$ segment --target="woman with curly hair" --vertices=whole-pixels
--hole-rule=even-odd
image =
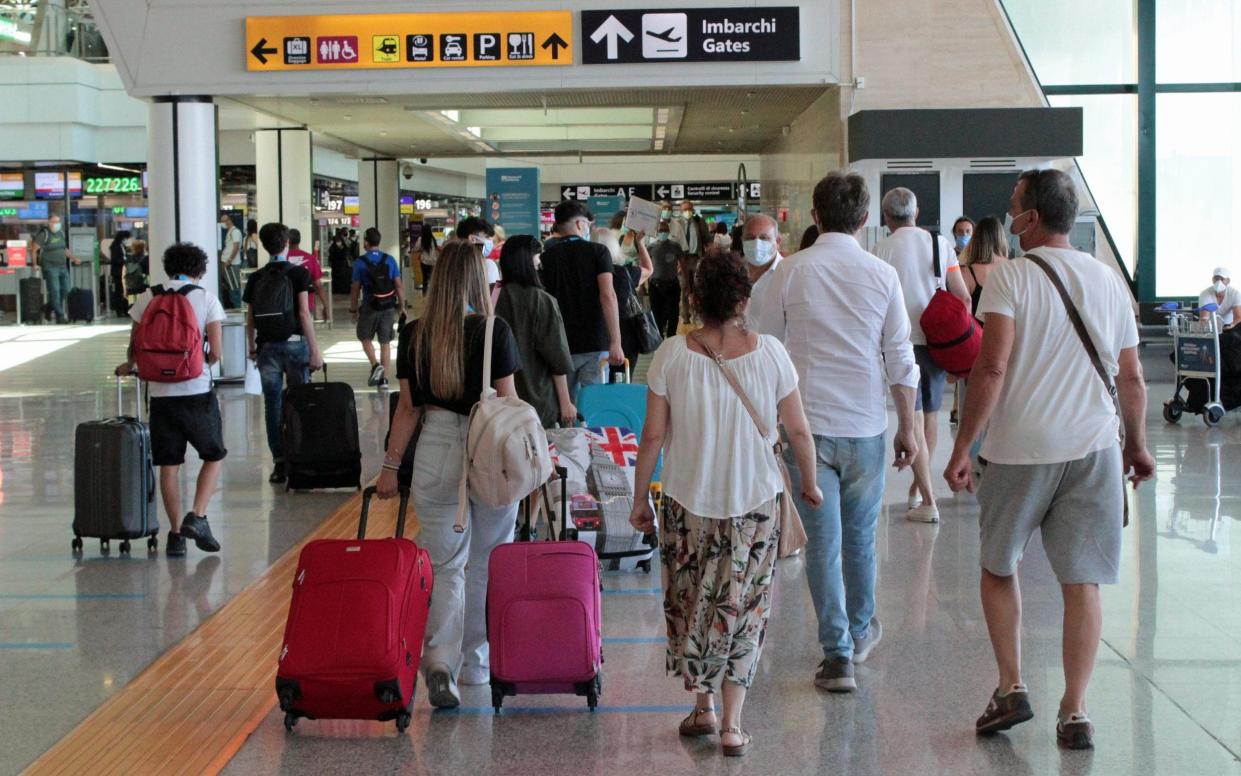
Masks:
[[[740,260],[715,248],[697,265],[690,302],[704,325],[699,331],[665,340],[655,355],[648,375],[647,413],[637,463],[635,493],[646,493],[661,448],[665,453],[660,527],[665,611],[668,635],[666,665],[697,697],[694,711],[679,726],[680,735],[690,737],[720,733],[724,755],[737,756],[747,753],[752,738],[741,729],[740,717],[747,690],[754,678],[768,617],[779,534],[777,523],[781,498],[790,498],[773,452],[778,423],[785,427],[798,464],[812,470],[815,452],[797,385],[797,374],[780,340],[748,331],[743,324],[752,286]],[[630,521],[639,531],[654,531],[654,513],[646,498],[634,505]],[[730,371],[765,425],[765,438],[723,372]],[[812,481],[800,496],[813,506],[821,503],[822,494]],[[723,727],[717,725],[714,695],[723,694]]]

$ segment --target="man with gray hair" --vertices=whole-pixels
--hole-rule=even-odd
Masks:
[[[752,284],[750,302],[746,317],[748,326],[755,330],[762,330],[764,324],[762,319],[765,314],[774,310],[776,314],[782,314],[777,305],[769,302],[773,273],[783,260],[780,252],[781,240],[777,222],[768,215],[760,213],[751,216],[745,221],[742,231],[742,251],[749,279]],[[777,328],[777,324],[773,322],[770,327]]]
[[[783,261],[765,289],[760,331],[783,340],[800,376],[801,395],[817,448],[816,472],[799,471],[793,458],[786,453],[795,492],[804,477],[814,476],[824,495],[820,508],[797,504],[808,536],[805,552],[806,573],[818,621],[818,637],[824,658],[815,677],[815,685],[832,692],[850,692],[856,688],[853,664],[864,662],[883,635],[875,610],[876,530],[885,481],[884,440],[888,417],[883,390],[886,384],[894,398],[899,423],[895,439],[895,467],[907,468],[918,452],[914,427],[914,394],[919,374],[909,339],[910,326],[896,271],[861,248],[854,236],[866,222],[870,198],[863,179],[857,174],[833,171],[817,184],[813,193],[813,217],[821,233],[815,244]]]
[[[1094,729],[1087,715],[1086,694],[1100,640],[1102,614],[1098,585],[1117,582],[1125,508],[1125,475],[1134,485],[1153,476],[1154,462],[1145,445],[1146,390],[1137,350],[1138,334],[1127,288],[1117,271],[1070,246],[1068,236],[1077,214],[1077,195],[1071,177],[1057,170],[1030,170],[1020,176],[1010,202],[1010,232],[1018,236],[1025,256],[998,266],[989,275],[977,313],[986,322],[981,354],[972,371],[967,400],[950,462],[944,475],[953,491],[974,490],[969,448],[984,428],[988,430],[980,453],[987,463],[980,491],[981,600],[999,672],[999,684],[975,729],[982,736],[1006,730],[1033,717],[1020,665],[1021,600],[1016,568],[1035,530],[1040,530],[1044,549],[1062,589],[1064,687],[1056,727],[1059,743],[1073,749],[1091,748]]]
[[[919,211],[915,194],[907,188],[896,187],[887,192],[882,199],[881,208],[884,224],[891,232],[875,247],[875,254],[894,268],[899,278],[910,323],[915,358],[921,372],[915,406],[919,453],[912,466],[914,480],[909,491],[907,519],[937,524],[939,515],[931,479],[931,461],[937,445],[938,420],[947,374],[931,358],[927,339],[919,320],[937,290],[945,289],[961,300],[969,310],[970,297],[962,276],[952,241],[942,235],[931,233],[916,226]]]

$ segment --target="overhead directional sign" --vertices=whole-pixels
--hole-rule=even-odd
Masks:
[[[706,62],[795,61],[800,59],[799,7],[746,7],[596,11],[581,11],[581,34],[584,64],[623,64],[657,62]]]
[[[573,65],[573,24],[571,11],[537,11],[529,12],[429,13],[246,17],[246,66],[249,71],[276,71],[450,67],[565,66]]]
[[[561,193],[562,199],[573,199],[585,201],[593,197],[623,197],[627,199],[636,196],[640,198],[650,200],[652,196],[652,186],[648,184],[561,184]]]
[[[671,200],[678,201],[683,199],[728,201],[736,198],[735,182],[666,182],[649,184],[560,184],[560,198],[584,201],[599,197],[637,197],[651,201]],[[758,201],[761,197],[761,185],[758,181],[747,184],[745,195],[750,201]]]

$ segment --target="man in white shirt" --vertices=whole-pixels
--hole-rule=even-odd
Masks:
[[[881,203],[882,216],[890,234],[876,245],[874,254],[895,268],[899,277],[911,326],[911,339],[920,373],[920,381],[915,405],[919,453],[913,464],[913,480],[909,493],[907,519],[931,523],[939,522],[939,515],[933,490],[930,463],[937,445],[938,420],[947,374],[932,360],[927,338],[920,324],[921,317],[937,290],[945,288],[969,307],[970,297],[962,276],[953,243],[942,235],[933,234],[915,225],[919,211],[915,194],[907,188],[898,187],[886,192]],[[937,242],[940,264],[938,274],[934,262],[934,247]]]
[[[1017,566],[1034,530],[1041,530],[1043,546],[1062,588],[1065,688],[1057,722],[1057,739],[1068,748],[1089,748],[1094,730],[1086,714],[1086,693],[1100,638],[1102,616],[1098,585],[1117,582],[1124,508],[1124,474],[1135,484],[1152,477],[1155,463],[1146,449],[1144,422],[1146,391],[1137,349],[1138,335],[1127,290],[1117,272],[1071,246],[1067,238],[1077,214],[1078,199],[1071,177],[1057,170],[1029,170],[1020,176],[1010,203],[1011,232],[1019,237],[1026,258],[1009,261],[991,272],[978,309],[985,322],[982,352],[971,374],[966,406],[945,478],[954,491],[974,490],[969,448],[984,427],[988,430],[980,453],[987,464],[980,492],[981,598],[999,671],[999,685],[975,729],[982,736],[1008,729],[1033,717],[1020,666],[1021,602]],[[1060,278],[1099,357],[1096,365],[1072,324],[1066,306],[1050,277],[1030,256],[1038,256]],[[1118,440],[1121,419],[1126,432],[1123,450]],[[1109,394],[1114,377],[1117,401]]]
[[[814,474],[824,497],[820,508],[797,504],[808,536],[805,552],[806,574],[819,623],[818,636],[824,657],[815,678],[815,685],[835,693],[855,690],[853,663],[864,662],[883,634],[875,614],[875,535],[885,482],[884,437],[888,419],[883,387],[891,389],[899,421],[895,442],[895,467],[905,469],[917,454],[913,411],[918,372],[909,338],[910,327],[896,271],[860,247],[854,235],[865,225],[870,199],[863,179],[855,173],[833,172],[820,181],[813,192],[813,217],[821,233],[814,245],[782,261],[764,290],[758,330],[783,340],[799,375],[804,406],[816,444],[818,467]],[[795,491],[810,472],[801,472],[790,455],[788,461]]]
[[[766,302],[765,290],[770,286],[773,273],[782,260],[780,251],[781,241],[777,222],[768,215],[760,213],[749,217],[744,225],[742,235],[742,248],[748,276],[751,283],[751,302],[747,311],[747,325],[753,330],[763,314],[763,306]]]
[[[242,249],[244,238],[242,232],[235,224],[231,215],[223,212],[220,219],[221,228],[225,231],[220,256],[222,289],[230,309],[240,307],[241,286],[240,281],[240,266],[244,255]]]
[[[217,362],[222,351],[222,322],[226,315],[218,299],[197,283],[206,272],[208,257],[202,249],[187,242],[171,245],[164,253],[163,264],[169,279],[162,287],[175,294],[186,285],[196,287],[184,294],[192,308],[207,348],[201,375],[179,382],[149,382],[150,408],[149,418],[152,464],[159,468],[160,491],[170,527],[166,540],[166,555],[179,558],[186,554],[186,539],[193,539],[199,549],[208,552],[219,552],[220,545],[211,532],[206,515],[209,501],[215,490],[227,451],[222,439],[222,421],[218,402],[213,390],[210,366]],[[184,462],[187,445],[193,447],[203,462],[197,478],[192,510],[183,516],[179,469]],[[134,339],[146,310],[154,298],[156,289],[149,289],[140,294],[129,313],[135,324],[131,332],[129,360],[115,369],[118,375],[134,373]]]
[[[1212,285],[1202,291],[1199,297],[1199,307],[1203,307],[1209,304],[1215,304],[1219,309],[1215,312],[1220,318],[1223,329],[1231,328],[1241,323],[1241,289],[1231,286],[1231,273],[1229,269],[1221,266],[1213,269]],[[1204,311],[1200,316],[1204,319],[1212,313]]]

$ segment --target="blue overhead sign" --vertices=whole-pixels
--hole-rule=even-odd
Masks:
[[[540,205],[539,173],[537,168],[489,168],[486,172],[486,197],[483,215],[491,224],[501,226],[508,237],[518,234],[539,235]]]

